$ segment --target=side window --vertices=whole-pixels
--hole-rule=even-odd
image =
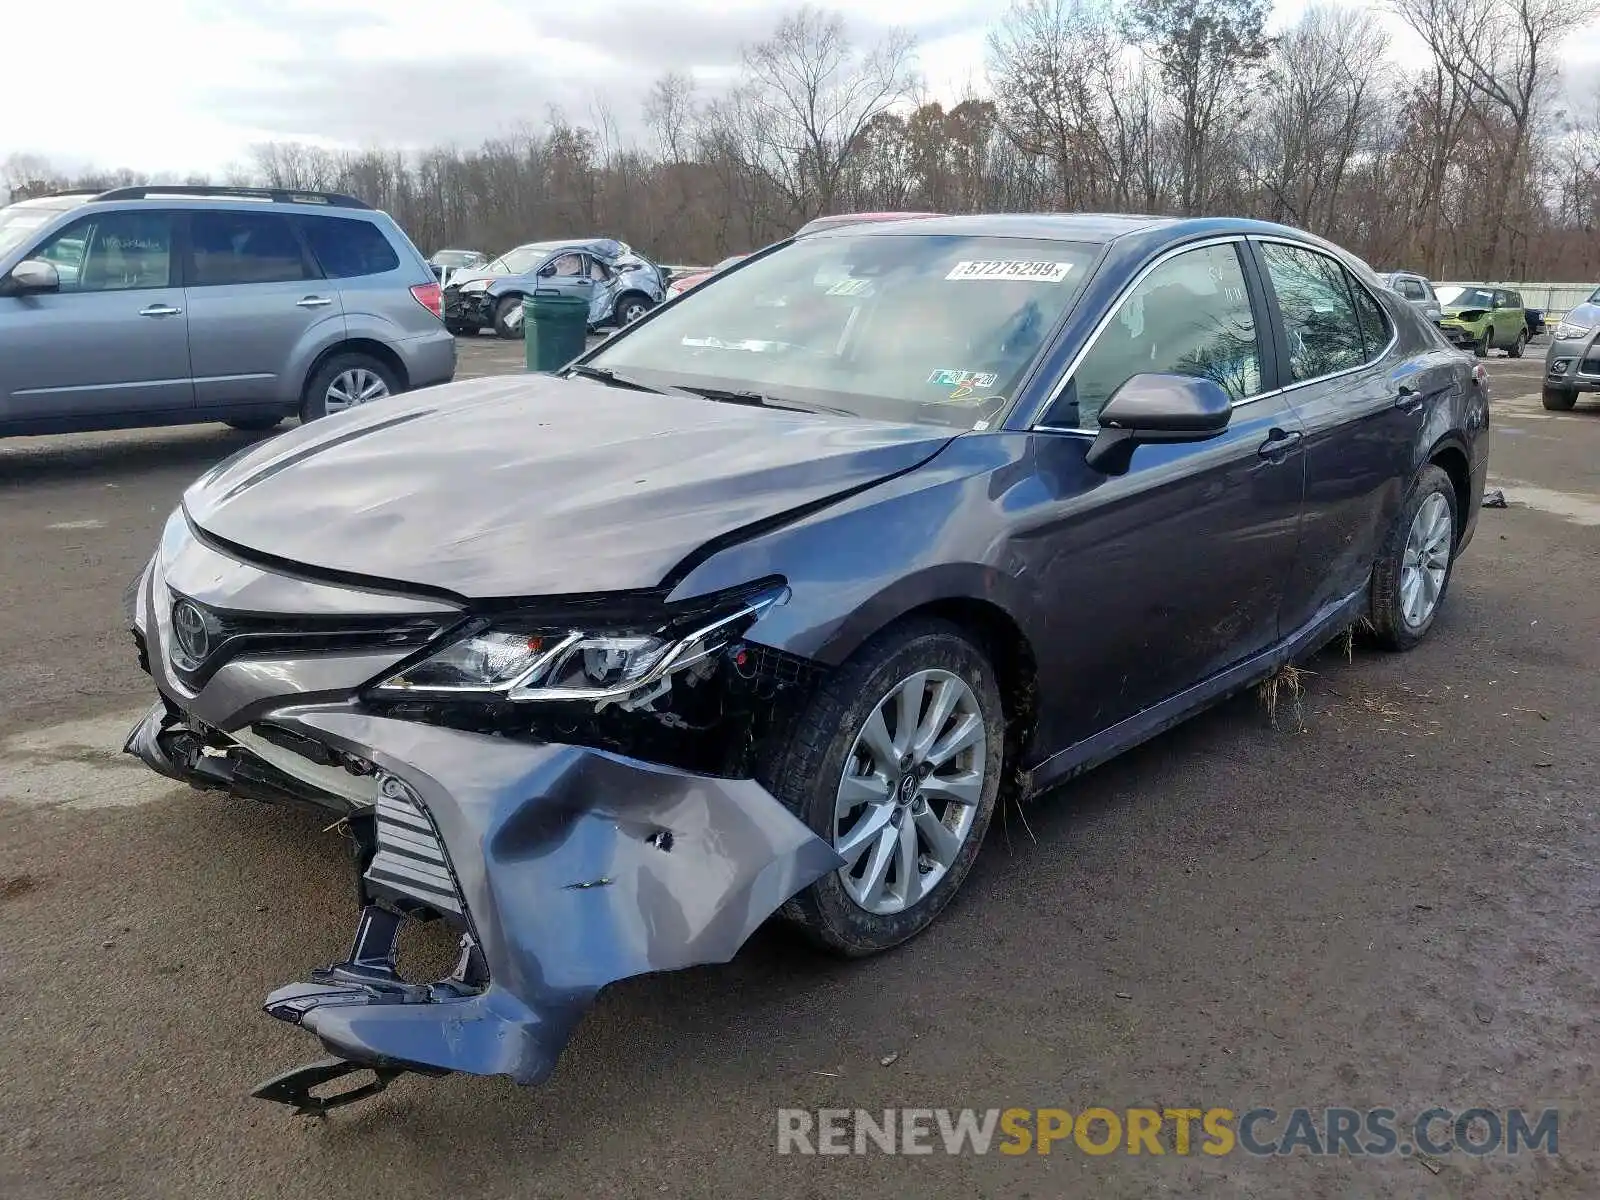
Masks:
[[[1424,289],[1418,281],[1410,279],[1402,279],[1400,283],[1400,294],[1410,300],[1422,300],[1426,298]]]
[[[596,282],[604,282],[610,279],[612,274],[608,266],[597,258],[590,257],[589,262],[589,277]]]
[[[1380,303],[1356,280],[1346,273],[1346,283],[1354,300],[1363,346],[1363,361],[1373,362],[1387,345],[1390,339],[1390,325]],[[1420,292],[1420,285],[1412,284]]]
[[[1289,368],[1292,381],[1302,382],[1362,365],[1365,356],[1361,326],[1341,264],[1317,251],[1265,241],[1259,245],[1278,303],[1289,348]]]
[[[113,291],[172,287],[172,216],[171,212],[125,211],[88,217],[69,225],[37,250],[33,257],[43,258],[56,265],[63,292]]]
[[[1523,301],[1520,293],[1514,292],[1508,293],[1508,306],[1514,309],[1519,309],[1523,307]]]
[[[1225,388],[1237,402],[1262,391],[1262,369],[1257,330],[1236,245],[1224,244],[1196,249],[1180,254],[1151,271],[1126,298],[1081,361],[1067,389],[1048,414],[1044,423],[1071,428],[1096,429],[1100,410],[1126,379],[1140,373],[1176,373],[1210,378]]]
[[[400,266],[400,259],[381,229],[370,221],[350,218],[317,216],[301,218],[301,227],[317,263],[328,278],[348,278],[381,274],[395,270]]]
[[[188,279],[190,286],[208,286],[273,283],[303,280],[312,277],[290,218],[285,215],[218,210],[192,212],[190,219],[191,268]]]
[[[576,253],[567,253],[559,256],[551,262],[545,270],[555,277],[580,277],[584,275],[584,270],[582,256]]]

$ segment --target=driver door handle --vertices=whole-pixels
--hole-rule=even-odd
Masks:
[[[334,302],[331,298],[313,295],[310,295],[296,302],[297,306],[305,308],[318,308],[328,306]]]
[[[140,311],[139,315],[147,317],[164,317],[182,315],[182,308],[159,303],[152,303]]]
[[[1270,461],[1282,461],[1303,439],[1303,435],[1300,431],[1286,430],[1279,428],[1273,428],[1266,439],[1258,448],[1258,455]]]

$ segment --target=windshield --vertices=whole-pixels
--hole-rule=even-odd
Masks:
[[[1061,241],[940,235],[862,233],[795,242],[687,293],[683,300],[615,340],[587,362],[647,384],[753,393],[776,406],[828,410],[880,420],[930,422],[968,428],[993,422],[1009,404],[1013,390],[1082,286],[1099,247]]]
[[[22,207],[12,206],[0,209],[0,253],[4,253],[27,239],[46,223],[56,217],[62,210],[43,207]]]
[[[446,267],[462,267],[474,265],[482,260],[482,256],[474,252],[462,251],[441,251],[435,255],[433,261],[435,265]]]
[[[1587,303],[1600,303],[1600,288],[1597,288],[1588,298]],[[0,236],[0,241],[3,241],[3,236]]]
[[[513,249],[490,263],[488,269],[495,272],[510,274],[523,274],[535,268],[549,253],[552,247],[544,245],[530,245]]]
[[[1438,287],[1436,292],[1438,300],[1444,305],[1456,308],[1487,308],[1493,306],[1494,294],[1491,289],[1479,287],[1466,287],[1458,285]]]

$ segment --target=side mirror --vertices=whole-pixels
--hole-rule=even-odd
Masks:
[[[6,279],[5,291],[11,294],[59,291],[60,280],[57,268],[48,261],[40,259],[28,259],[17,264]]]
[[[1088,465],[1106,474],[1119,475],[1126,473],[1134,450],[1141,444],[1194,442],[1208,440],[1225,432],[1231,418],[1232,402],[1227,392],[1211,379],[1184,375],[1145,373],[1128,378],[1113,394],[1098,414],[1099,432],[1086,457]]]

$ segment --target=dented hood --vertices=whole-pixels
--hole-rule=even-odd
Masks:
[[[479,598],[600,592],[658,586],[677,563],[707,542],[908,470],[931,457],[954,436],[954,430],[776,410],[625,390],[587,381],[527,376],[471,381],[412,393],[294,429],[224,462],[193,484],[183,499],[190,518],[201,530],[246,550],[319,570]]]

